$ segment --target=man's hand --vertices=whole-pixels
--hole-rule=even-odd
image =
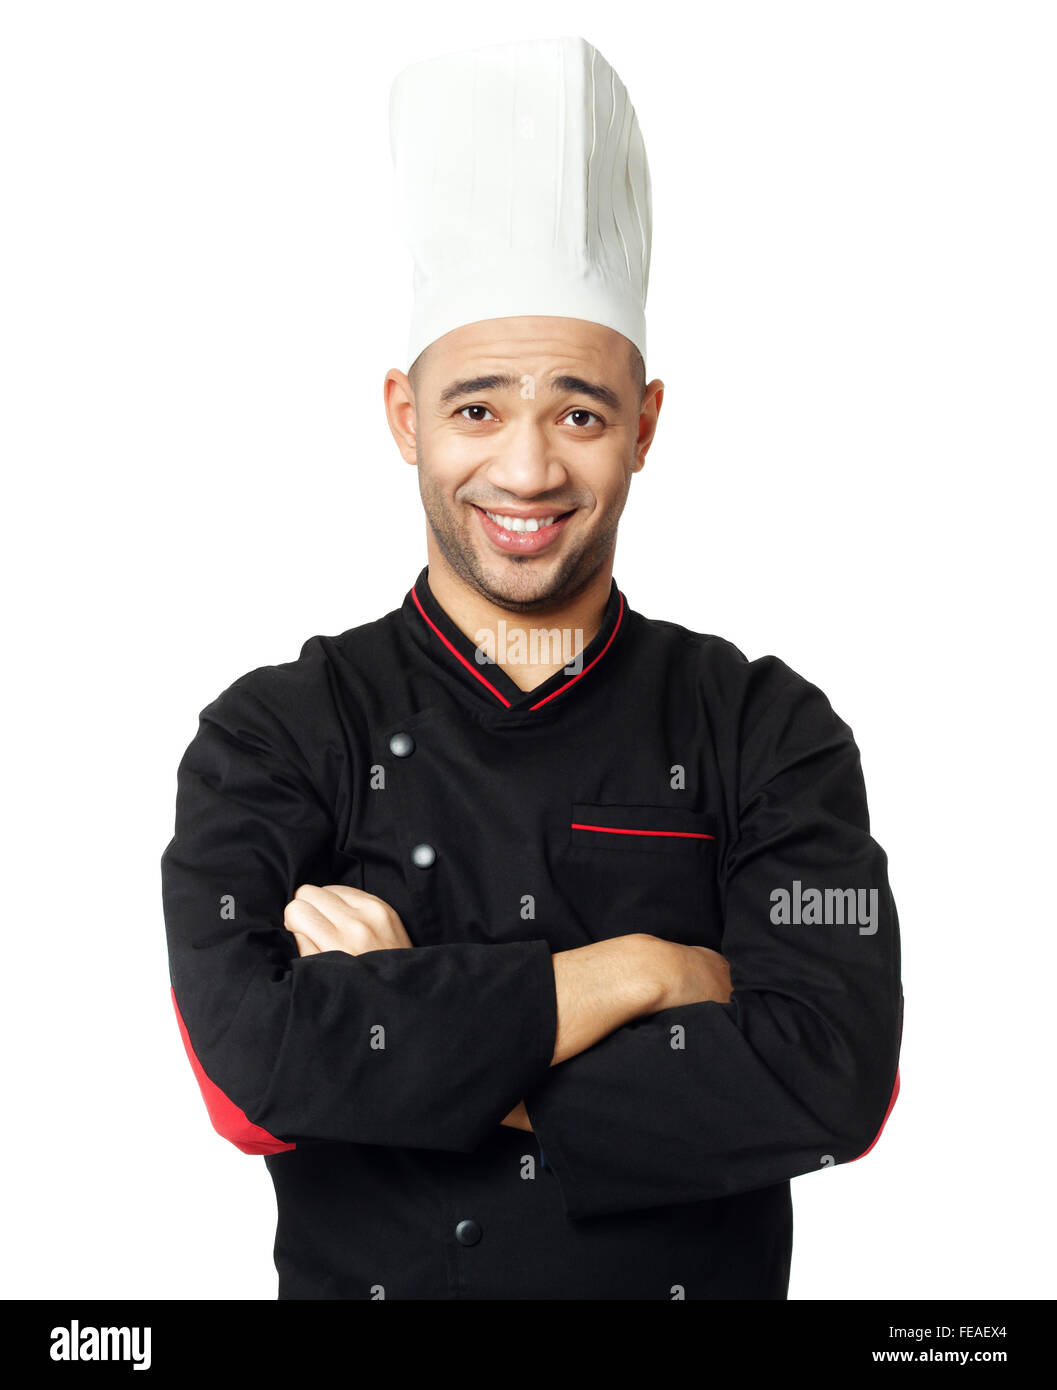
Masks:
[[[307,884],[298,888],[293,899],[284,910],[284,927],[294,935],[300,957],[335,950],[357,955],[380,949],[410,948],[412,944],[400,917],[385,900],[348,885],[330,885],[323,887]]]

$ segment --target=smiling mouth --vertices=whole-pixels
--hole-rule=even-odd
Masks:
[[[505,531],[512,535],[538,532],[550,528],[567,516],[571,514],[571,511],[557,511],[547,516],[530,518],[513,516],[490,511],[481,507],[477,508],[495,524]]]

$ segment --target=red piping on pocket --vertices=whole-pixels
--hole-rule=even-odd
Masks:
[[[170,992],[182,1040],[207,1108],[213,1126],[218,1133],[246,1154],[263,1155],[293,1150],[297,1145],[276,1138],[266,1130],[249,1120],[244,1111],[228,1098],[226,1094],[208,1078],[191,1044],[188,1032],[177,1003],[174,988]]]
[[[695,838],[711,840],[715,839],[714,835],[699,832],[655,830],[634,828],[624,828],[577,823],[571,823],[571,828],[590,831],[600,831],[606,833]]]

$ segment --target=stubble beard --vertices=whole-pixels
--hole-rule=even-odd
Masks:
[[[464,520],[460,519],[420,461],[418,470],[420,494],[429,527],[446,561],[462,581],[496,606],[517,613],[545,611],[568,602],[581,592],[609,559],[615,546],[620,512],[599,532],[563,552],[555,567],[542,570],[538,558],[513,556],[499,563],[506,565],[504,576],[491,575],[472,538],[470,529],[477,524],[464,504]]]

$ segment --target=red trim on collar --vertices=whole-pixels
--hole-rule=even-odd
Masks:
[[[512,703],[504,697],[454,646],[444,635],[425,612],[413,586],[411,594],[417,608],[427,623],[444,644],[461,663],[496,696],[505,707],[510,708]]]
[[[410,592],[416,608],[428,625],[447,648],[465,668],[493,693],[506,708],[512,708],[512,703],[490,682],[482,675],[439,629],[425,611],[413,585]],[[605,654],[615,637],[621,625],[624,611],[624,598],[622,592],[618,590],[619,603],[617,616],[611,633],[603,648],[590,663],[556,690],[529,707],[529,711],[539,709],[581,679]]]
[[[602,650],[592,661],[589,665],[556,690],[529,708],[533,710],[540,708],[568,688],[578,680],[598,662],[608,649],[614,639],[621,624],[624,608],[623,594],[618,590],[620,600],[617,617],[611,634]]]

